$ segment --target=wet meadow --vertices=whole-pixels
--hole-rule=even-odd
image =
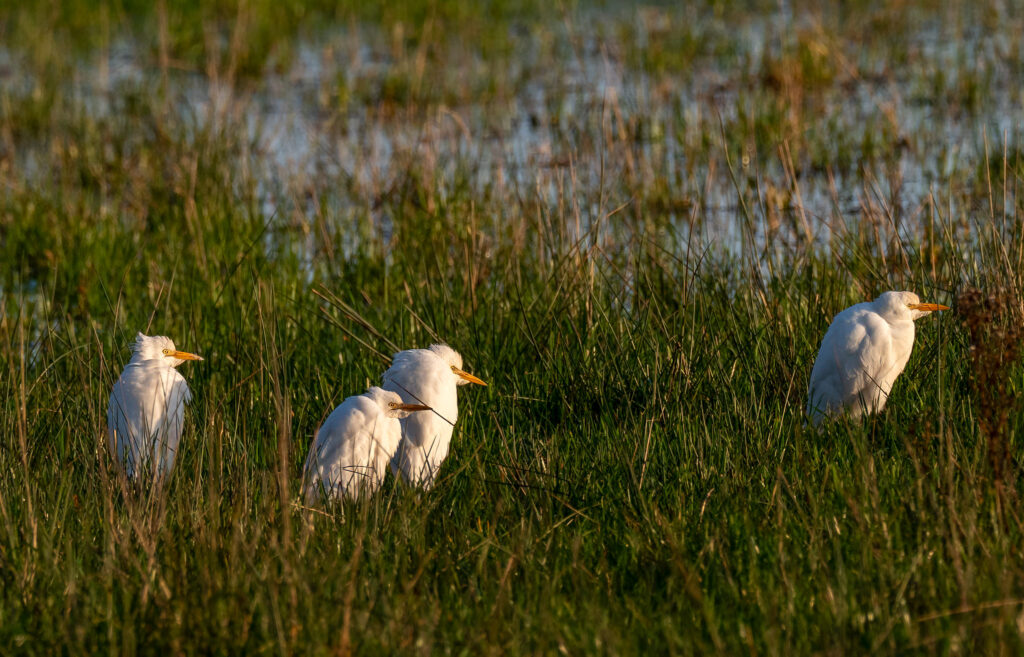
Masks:
[[[387,3],[232,0],[54,2],[0,2],[0,645],[4,654],[566,654],[1019,654],[1024,648],[1024,487],[1021,468],[1024,313],[1024,114],[1024,14],[1011,3],[914,1],[671,3],[402,0]],[[379,495],[354,503],[309,509],[300,494],[301,468],[316,428],[343,399],[376,384],[395,350],[450,343],[489,386],[462,390],[452,449],[435,488],[422,492],[389,480]],[[883,413],[861,424],[837,421],[816,432],[805,421],[806,386],[821,337],[836,312],[894,288],[954,307],[919,322],[914,352]],[[137,491],[120,476],[106,444],[106,402],[138,331],[165,335],[206,360],[181,367],[194,394],[174,475],[160,490]]]

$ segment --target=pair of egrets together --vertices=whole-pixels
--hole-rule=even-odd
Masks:
[[[399,352],[383,376],[383,388],[371,387],[365,394],[348,398],[332,412],[318,430],[305,463],[304,488],[307,501],[357,497],[377,490],[389,469],[412,485],[431,487],[447,454],[457,414],[457,387],[466,383],[487,384],[462,369],[462,356],[446,345],[436,344],[427,349],[413,349]],[[921,302],[915,293],[890,291],[869,302],[857,304],[836,315],[824,337],[811,374],[807,412],[816,426],[826,417],[846,414],[854,418],[883,409],[894,382],[909,360],[915,333],[914,321],[948,306]],[[171,340],[163,336],[151,337],[138,334],[132,359],[113,388],[108,409],[108,426],[112,449],[128,477],[161,479],[172,469],[182,429],[184,404],[190,400],[188,385],[175,368],[187,360],[203,360],[197,355],[176,350]]]

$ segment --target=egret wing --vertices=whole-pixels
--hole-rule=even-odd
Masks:
[[[838,412],[846,408],[856,415],[866,408],[872,409],[881,395],[887,394],[882,388],[883,378],[890,367],[892,358],[892,342],[891,331],[886,321],[875,313],[859,310],[854,307],[837,315],[823,340],[811,376],[808,412],[817,420],[822,413]]]
[[[387,459],[391,457],[386,446],[382,445],[378,434],[386,430],[387,419],[375,403],[363,396],[348,398],[333,411],[318,431],[304,467],[305,477],[305,489],[307,501],[312,502],[319,496],[337,497],[341,496],[356,497],[364,490],[371,492],[379,486],[385,476]]]
[[[173,465],[183,426],[184,406],[192,398],[185,379],[174,370],[157,371],[137,364],[129,364],[113,387],[108,406],[108,432],[112,450],[128,476],[133,478],[151,468],[155,474],[166,474]]]
[[[151,457],[154,463],[154,467],[159,475],[169,474],[175,462],[184,424],[185,405],[191,401],[192,397],[186,381],[179,373],[173,370],[168,370],[161,383],[167,390],[166,403],[154,409],[154,423],[158,428],[153,446],[154,452]]]

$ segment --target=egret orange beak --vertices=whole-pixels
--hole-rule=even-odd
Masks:
[[[205,359],[195,354],[187,352],[179,351],[171,351],[165,355],[169,357],[175,358],[181,360],[201,361]]]
[[[453,373],[469,382],[484,386],[488,386],[485,382],[479,378],[471,374],[457,368],[453,366],[452,369]]]
[[[393,402],[389,404],[392,409],[411,411],[411,412],[420,411],[433,410],[430,406],[419,404],[395,403]]]
[[[908,304],[908,307],[913,310],[925,311],[930,312],[948,310],[951,308],[944,305],[933,303],[918,303],[916,304]]]

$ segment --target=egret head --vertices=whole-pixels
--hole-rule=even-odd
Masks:
[[[189,360],[199,361],[204,360],[196,354],[176,350],[174,342],[165,336],[147,336],[139,332],[136,337],[136,341],[133,349],[134,353],[132,360],[141,361],[155,361],[172,367],[176,367]]]
[[[450,367],[452,372],[456,377],[456,385],[464,385],[470,383],[486,386],[485,382],[477,377],[462,370],[463,362],[461,355],[446,344],[434,344],[429,347],[429,350],[439,357],[442,361]]]
[[[396,392],[386,391],[379,387],[374,386],[369,388],[366,394],[368,396],[381,406],[386,417],[398,419],[408,417],[412,412],[433,410],[428,406],[420,404],[410,404],[404,403],[401,397]]]
[[[922,303],[917,294],[907,291],[889,291],[880,295],[874,302],[878,308],[878,312],[889,321],[911,320],[912,321],[928,315],[934,311],[949,310],[948,306],[932,303]]]

